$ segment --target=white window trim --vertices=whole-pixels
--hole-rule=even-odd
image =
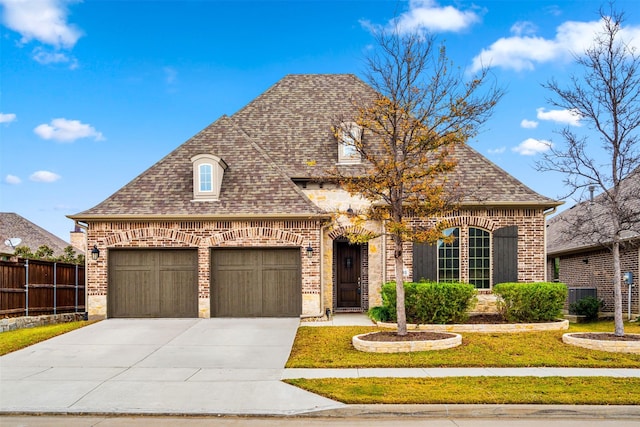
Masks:
[[[339,133],[341,138],[338,142],[338,164],[361,164],[361,156],[359,152],[352,154],[347,154],[346,152],[349,146],[353,146],[354,145],[353,141],[362,139],[362,128],[354,122],[345,122],[340,125]]]
[[[228,167],[226,163],[220,157],[210,154],[199,154],[191,158],[193,172],[193,202],[210,201],[218,201],[219,199],[222,181],[224,172]],[[201,191],[200,167],[205,165],[211,165],[211,191]]]

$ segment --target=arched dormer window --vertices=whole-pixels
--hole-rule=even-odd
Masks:
[[[219,200],[220,190],[224,172],[228,167],[224,160],[216,156],[209,154],[200,154],[191,158],[193,169],[193,193],[194,201],[214,201]]]
[[[345,122],[340,125],[338,132],[339,139],[338,146],[338,164],[356,164],[361,163],[361,156],[356,147],[356,144],[360,142],[362,137],[362,128],[354,122]]]

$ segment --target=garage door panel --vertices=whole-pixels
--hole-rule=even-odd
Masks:
[[[197,251],[193,250],[134,249],[122,250],[109,250],[109,274],[108,313],[109,317],[198,317]]]
[[[299,314],[301,303],[301,290],[296,286],[296,292],[292,292],[292,288],[291,283],[300,282],[299,270],[268,270],[263,272],[263,310],[265,316],[275,316],[279,315],[288,316],[295,316]]]
[[[260,248],[250,249],[213,249],[211,256],[211,305],[212,315],[220,317],[287,316],[298,316],[301,311],[300,249]]]
[[[194,312],[198,311],[198,300],[193,295],[193,283],[197,283],[197,277],[193,271],[177,271],[164,269],[159,277],[160,282],[159,293],[163,297],[159,299],[160,303],[160,311],[158,315],[161,317],[192,317]]]

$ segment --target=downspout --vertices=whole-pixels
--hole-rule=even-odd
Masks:
[[[320,284],[320,312],[317,314],[308,314],[299,316],[301,319],[314,318],[321,318],[325,316],[324,299],[324,258],[324,254],[325,250],[324,245],[324,232],[331,224],[330,222],[320,227],[320,236],[319,240],[320,246],[319,254],[320,258],[319,266],[320,272],[319,276]]]
[[[85,279],[85,299],[84,297],[85,303],[84,320],[88,320],[88,257],[88,250],[89,246],[88,237],[88,224],[83,224],[78,220],[74,220],[75,225],[85,230],[85,267],[84,271]]]
[[[547,216],[554,214],[557,210],[557,206],[553,206],[550,210],[543,211],[544,223],[543,243],[544,265],[544,270],[545,274],[544,281],[546,282],[549,276],[547,269],[548,265],[547,252]]]

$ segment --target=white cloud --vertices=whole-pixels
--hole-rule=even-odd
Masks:
[[[176,70],[172,67],[164,67],[163,69],[165,76],[165,80],[167,84],[172,84],[176,82],[177,78],[177,70]]]
[[[472,71],[477,71],[483,67],[492,66],[501,67],[518,71],[527,70],[533,70],[537,64],[559,60],[566,61],[571,60],[573,54],[582,54],[588,47],[592,46],[596,33],[602,30],[602,20],[587,22],[566,21],[556,28],[556,34],[553,40],[535,36],[533,26],[516,23],[511,29],[513,36],[501,38],[485,49],[473,59]],[[619,34],[620,39],[630,43],[630,47],[640,48],[640,26],[629,26],[622,29]]]
[[[525,119],[523,119],[520,124],[521,127],[527,129],[532,129],[537,128],[538,124],[538,122]]]
[[[499,148],[493,149],[489,149],[487,150],[489,154],[501,154],[505,152],[506,151],[506,147],[501,147]]]
[[[425,30],[431,32],[458,32],[467,28],[480,20],[480,16],[473,11],[469,10],[463,11],[451,6],[440,6],[436,0],[410,0],[409,5],[409,10],[387,24],[388,28],[393,29],[397,28],[401,34],[419,32]],[[374,26],[368,21],[362,21],[361,24],[366,27]]]
[[[67,19],[68,12],[67,8],[69,4],[77,2],[77,0],[0,0],[0,4],[4,5],[3,23],[9,28],[19,33],[22,37],[21,42],[27,43],[33,40],[58,48],[72,48],[83,33],[73,25],[68,24]]]
[[[541,120],[552,121],[557,123],[566,124],[577,127],[581,126],[580,120],[581,118],[580,114],[576,111],[572,110],[551,110],[547,111],[543,108],[536,109],[537,113],[537,118]]]
[[[522,155],[527,155],[529,156],[534,155],[548,151],[552,146],[551,142],[544,140],[539,140],[531,138],[528,138],[512,149],[514,151]]]
[[[4,114],[6,113],[0,113],[0,123],[10,123],[16,120],[17,117],[16,114],[10,113]]]
[[[30,180],[36,182],[40,182],[49,183],[54,182],[60,179],[62,177],[61,176],[55,173],[48,171],[35,171],[29,178]]]
[[[42,138],[48,140],[50,139],[62,142],[72,142],[78,139],[91,137],[97,141],[101,141],[105,139],[103,134],[90,125],[84,124],[77,120],[70,120],[63,118],[52,119],[51,124],[41,124],[34,129],[34,132]]]
[[[14,175],[9,174],[4,178],[5,183],[9,184],[14,185],[20,184],[22,182],[20,178],[19,177]]]
[[[73,69],[77,68],[78,64],[76,59],[67,55],[68,54],[57,51],[52,52],[44,50],[42,47],[36,47],[33,52],[33,59],[37,62],[41,64],[49,64],[70,63],[70,68]]]
[[[512,33],[518,36],[525,34],[535,34],[537,27],[533,23],[526,21],[519,21],[514,24],[510,29]]]

